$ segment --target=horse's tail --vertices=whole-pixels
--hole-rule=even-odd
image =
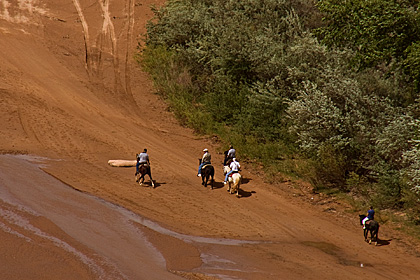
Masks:
[[[375,221],[374,220],[375,223],[374,224],[375,230],[378,234],[379,230],[379,223]]]
[[[239,173],[236,173],[232,175],[233,185],[233,190],[239,191],[239,189],[242,177]]]
[[[379,236],[379,223],[376,221],[372,220],[371,223],[371,239],[374,239],[375,243],[376,246],[378,244]]]
[[[213,177],[214,177],[215,171],[214,167],[212,166],[214,165],[210,165],[210,176]]]

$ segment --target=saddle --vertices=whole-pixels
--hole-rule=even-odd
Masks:
[[[233,171],[230,175],[229,173],[229,177],[232,177],[233,174],[238,173],[240,172],[238,171]]]
[[[205,164],[204,164],[201,169],[202,171],[205,167],[209,166],[213,166],[209,163]]]

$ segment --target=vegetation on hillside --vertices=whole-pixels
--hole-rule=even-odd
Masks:
[[[405,210],[413,222],[420,223],[420,109],[419,105],[420,79],[420,21],[416,1],[402,0],[323,0],[312,2],[308,0],[168,0],[165,6],[154,9],[155,18],[148,23],[145,44],[139,59],[154,80],[159,91],[169,102],[176,115],[186,124],[205,134],[216,134],[227,143],[233,143],[244,157],[262,162],[269,172],[279,172],[308,179],[318,188],[333,188],[352,194],[377,207]]]

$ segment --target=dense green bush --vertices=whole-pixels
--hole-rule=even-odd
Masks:
[[[414,101],[419,91],[420,71],[419,56],[420,28],[420,17],[418,11],[418,1],[402,0],[350,0],[346,1],[336,0],[321,0],[316,3],[322,13],[325,24],[315,32],[323,43],[331,47],[345,48],[351,50],[353,54],[352,65],[357,69],[375,68],[388,76],[397,75],[392,79],[401,79],[403,72],[408,75],[408,79],[397,85],[403,89],[401,96],[394,96],[400,104],[405,105]],[[407,92],[413,88],[417,93]]]
[[[403,67],[408,74],[414,81],[415,88],[419,93],[420,91],[420,41],[416,41],[418,42],[413,42],[405,51],[405,58],[403,62]]]
[[[417,196],[420,182],[419,165],[419,148],[416,144],[419,137],[418,119],[420,111],[415,105],[418,98],[410,82],[419,78],[418,44],[409,40],[419,40],[417,17],[413,4],[404,1],[354,0],[347,1],[327,0],[317,1],[326,21],[317,32],[322,44],[307,27],[320,26],[319,22],[311,23],[303,11],[309,10],[319,15],[307,1],[267,0],[222,1],[196,0],[169,0],[164,7],[154,10],[156,16],[147,26],[146,46],[141,58],[143,66],[153,77],[160,92],[169,100],[171,107],[182,121],[202,133],[217,134],[227,143],[234,143],[241,155],[262,162],[270,172],[285,172],[296,175],[301,165],[312,182],[323,187],[335,187],[363,195],[368,202],[383,207],[410,207],[416,213],[412,199]],[[301,164],[304,158],[311,166]]]
[[[420,40],[420,32],[416,14],[413,6],[409,1],[399,0],[350,0],[346,1],[334,0],[323,0],[318,2],[318,7],[321,11],[327,24],[321,28],[319,33],[322,37],[323,42],[330,46],[348,47],[355,52],[355,59],[361,67],[375,66],[383,62],[389,63],[394,59],[399,59],[403,56],[405,51],[413,42]]]

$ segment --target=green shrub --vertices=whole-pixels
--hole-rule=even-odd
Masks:
[[[409,1],[389,0],[351,0],[347,1],[333,0],[317,1],[317,6],[324,15],[324,19],[327,24],[319,29],[318,33],[323,42],[330,46],[346,47],[352,49],[355,53],[355,63],[362,68],[379,65],[384,62],[390,64],[394,59],[401,60],[404,56],[405,49],[410,46],[412,42],[420,40],[420,35],[415,8]]]
[[[362,200],[383,207],[404,207],[417,214],[413,200],[418,195],[420,182],[419,166],[420,158],[417,145],[419,126],[416,121],[420,116],[420,109],[414,105],[418,96],[410,82],[418,78],[418,17],[407,1],[354,0],[346,1],[329,0],[317,2],[326,19],[318,34],[324,45],[305,27],[313,25],[299,17],[304,9],[311,9],[310,3],[302,0],[247,0],[243,1],[169,0],[164,7],[154,10],[156,18],[147,25],[146,47],[140,59],[145,70],[150,73],[159,91],[170,102],[170,107],[181,121],[201,133],[219,136],[224,146],[232,142],[242,158],[263,165],[274,180],[278,171],[293,176],[305,176],[319,188],[329,188],[363,196]],[[355,65],[358,72],[353,71]]]

